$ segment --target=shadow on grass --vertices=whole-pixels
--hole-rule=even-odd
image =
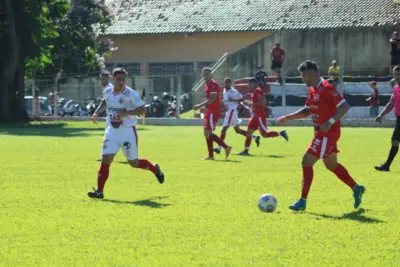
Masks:
[[[163,196],[157,196],[159,197],[155,197],[147,199],[136,201],[124,201],[109,199],[105,199],[101,200],[104,202],[108,202],[118,204],[124,204],[140,206],[148,207],[153,208],[161,208],[166,207],[172,205],[167,203],[162,203],[155,201],[167,198],[169,197]]]
[[[323,214],[308,212],[305,213],[309,214],[326,219],[337,220],[348,220],[357,221],[361,223],[385,223],[385,221],[369,217],[363,215],[367,210],[363,209],[359,209],[359,210],[348,213],[346,213],[341,216],[335,216],[324,214]]]
[[[247,155],[242,155],[236,154],[237,156],[246,157],[257,157],[272,158],[286,158],[286,156],[282,155],[255,155],[251,154]]]
[[[104,125],[91,127],[68,127],[68,124],[60,122],[61,123],[44,123],[22,124],[0,124],[0,134],[5,134],[21,136],[38,136],[61,137],[82,137],[86,136],[93,135],[93,132],[96,132],[95,135],[103,135],[104,129]],[[146,130],[147,129],[139,128],[138,131]]]
[[[225,163],[223,162],[228,163],[240,163],[241,161],[229,159],[226,160],[224,159],[220,160],[214,160],[214,162],[218,162]]]

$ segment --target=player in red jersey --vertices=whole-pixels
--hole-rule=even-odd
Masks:
[[[326,168],[333,172],[338,178],[353,190],[354,204],[354,208],[358,208],[362,200],[362,196],[366,190],[364,186],[357,184],[349,174],[345,167],[338,163],[337,156],[338,151],[337,144],[340,137],[340,119],[347,113],[350,108],[345,99],[339,94],[334,86],[320,77],[319,68],[315,62],[308,60],[300,64],[298,68],[303,80],[309,87],[308,96],[305,107],[294,113],[279,118],[278,121],[282,124],[290,120],[301,119],[311,115],[314,123],[314,137],[307,151],[304,155],[302,160],[303,176],[303,184],[301,196],[296,202],[289,206],[290,209],[297,211],[306,209],[306,202],[313,178],[313,166],[320,159],[324,161]]]
[[[248,126],[245,143],[245,150],[239,153],[238,155],[249,155],[249,150],[254,132],[258,129],[261,134],[264,138],[276,137],[281,136],[288,142],[288,136],[286,131],[276,132],[272,131],[268,131],[266,120],[266,113],[264,109],[266,102],[263,91],[258,87],[258,80],[255,78],[251,78],[248,84],[251,91],[253,91],[251,101],[253,114],[248,124]]]
[[[204,87],[205,101],[195,106],[194,105],[194,110],[198,110],[203,107],[207,107],[203,121],[204,129],[204,135],[206,139],[208,150],[208,157],[204,160],[214,160],[213,142],[216,142],[217,144],[225,149],[226,159],[228,158],[231,151],[232,147],[228,145],[216,135],[213,132],[219,119],[220,115],[220,87],[216,81],[212,79],[212,74],[210,68],[203,68],[203,77],[205,82]]]

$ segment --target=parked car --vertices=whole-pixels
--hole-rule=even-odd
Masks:
[[[48,97],[43,97],[39,96],[39,106],[38,115],[45,115],[49,113],[49,102],[47,98]],[[33,97],[31,96],[25,96],[25,103],[26,109],[28,114],[31,115],[33,114]]]

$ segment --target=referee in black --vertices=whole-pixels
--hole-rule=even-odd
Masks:
[[[400,134],[400,66],[396,66],[393,70],[393,74],[396,84],[393,89],[393,93],[388,103],[383,110],[376,119],[376,121],[381,122],[382,118],[387,114],[391,112],[394,107],[394,112],[396,116],[396,124],[392,136],[391,141],[392,145],[386,162],[379,166],[375,166],[375,169],[379,171],[390,172],[390,167],[399,150]]]

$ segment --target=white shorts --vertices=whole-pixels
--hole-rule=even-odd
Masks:
[[[240,124],[241,122],[242,121],[238,118],[238,114],[237,109],[230,109],[232,110],[228,110],[226,113],[223,126],[226,127],[226,126],[230,126],[234,127]]]
[[[129,160],[134,160],[138,158],[138,152],[137,148],[138,140],[137,131],[135,126],[131,127],[124,127],[120,126],[122,127],[116,129],[112,127],[108,127],[105,132],[102,148],[102,155],[109,154],[117,154],[120,148],[121,148],[125,156]]]

